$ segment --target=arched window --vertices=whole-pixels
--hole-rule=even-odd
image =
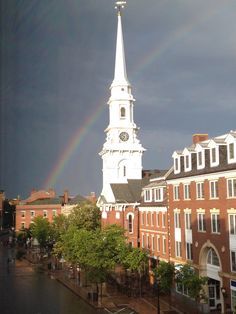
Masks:
[[[126,177],[126,166],[123,166],[123,176]]]
[[[220,266],[219,260],[217,255],[214,249],[210,248],[208,252],[207,260],[207,264],[208,264],[216,266]]]
[[[133,232],[133,218],[131,214],[129,215],[128,216],[128,232],[131,233]]]
[[[121,118],[125,118],[126,114],[126,111],[124,107],[121,107],[120,112],[120,116]]]

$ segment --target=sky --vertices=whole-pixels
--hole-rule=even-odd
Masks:
[[[5,191],[6,197],[11,198],[19,196],[23,199],[29,196],[32,189],[43,189],[54,188],[59,196],[67,188],[72,195],[87,195],[92,191],[99,195],[102,188],[102,161],[99,154],[105,141],[104,129],[108,126],[108,110],[109,88],[113,79],[114,71],[117,16],[114,8],[115,0],[0,0],[1,11],[0,22],[0,152],[0,189]],[[134,122],[140,127],[139,138],[143,146],[147,149],[143,157],[143,169],[169,169],[172,165],[172,152],[191,145],[193,133],[208,133],[211,138],[236,129],[236,0],[128,0],[122,18],[128,78],[132,86],[132,92],[136,100],[134,110]]]

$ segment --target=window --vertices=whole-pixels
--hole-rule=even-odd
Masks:
[[[144,213],[142,211],[141,216],[141,224],[144,225]]]
[[[188,260],[192,260],[193,258],[192,243],[188,242],[186,242],[186,257]]]
[[[142,235],[142,248],[146,247],[145,246],[144,239],[145,238],[143,232]]]
[[[146,225],[149,225],[149,215],[147,211],[146,214]]]
[[[156,201],[162,201],[163,199],[163,188],[156,188],[154,191],[155,202]]]
[[[210,181],[210,198],[218,198],[218,181]]]
[[[52,210],[52,216],[55,217],[56,217],[57,213],[57,210]]]
[[[205,215],[204,213],[199,213],[197,214],[198,222],[198,231],[202,232],[206,231]]]
[[[151,202],[152,200],[152,195],[151,190],[145,190],[144,194],[145,192],[145,201],[147,202]]]
[[[174,200],[179,200],[179,186],[177,185],[175,186],[174,187]]]
[[[197,188],[197,199],[204,199],[204,183],[202,182],[198,182],[196,186]]]
[[[219,260],[217,255],[214,249],[210,248],[208,252],[207,260],[207,264],[208,264],[216,266],[220,266]]]
[[[220,217],[218,213],[217,214],[215,213],[213,214],[211,214],[211,229],[212,233],[220,233]]]
[[[133,231],[133,218],[131,214],[129,215],[128,216],[128,229],[129,233],[132,233]]]
[[[21,218],[25,218],[25,211],[21,211]]]
[[[236,251],[231,251],[231,270],[235,272],[236,272]]]
[[[148,233],[146,236],[147,244],[147,248],[150,249],[149,235]]]
[[[174,160],[174,167],[175,173],[180,171],[180,158],[178,157],[177,156]]]
[[[43,217],[46,218],[47,218],[47,210],[43,210]]]
[[[35,211],[31,211],[31,218],[32,220],[35,216]]]
[[[181,242],[179,241],[175,241],[175,251],[176,257],[181,257]]]
[[[157,212],[156,215],[156,226],[159,227],[159,212]]]
[[[211,151],[211,163],[216,163],[216,148],[212,148]]]
[[[231,300],[231,305],[232,309],[235,309],[236,307],[236,291],[231,289],[231,298],[232,302]],[[235,281],[231,281],[231,287],[233,282],[235,287]]]
[[[189,155],[186,155],[185,158],[185,168],[188,169],[189,169]]]
[[[152,251],[156,250],[155,249],[155,239],[153,234],[152,236]]]
[[[236,235],[236,214],[230,214],[229,217],[229,228],[230,234],[235,235]]]
[[[157,235],[157,252],[160,252],[160,237],[161,236]]]
[[[120,116],[121,118],[125,118],[126,114],[126,111],[124,107],[121,107],[120,112]]]
[[[197,158],[198,162],[198,166],[202,166],[203,164],[203,153],[201,150],[199,153],[198,151]]]
[[[162,212],[162,227],[165,228],[166,226],[166,216],[165,212]]]
[[[175,228],[180,228],[180,213],[176,212],[174,214],[174,218]]]
[[[185,184],[184,187],[184,199],[190,199],[190,184]]]
[[[151,226],[154,226],[154,213],[152,211],[151,216]]]
[[[166,238],[164,235],[162,239],[163,241],[163,249],[162,247],[163,254],[166,254]]]
[[[21,222],[21,229],[25,229],[25,222]]]
[[[236,178],[232,179],[228,179],[227,184],[227,189],[228,197],[231,198],[235,198],[236,196]]]
[[[229,159],[234,159],[235,158],[234,149],[234,143],[230,143],[229,146]]]
[[[191,230],[192,229],[191,220],[191,213],[185,213],[185,229],[187,230]]]

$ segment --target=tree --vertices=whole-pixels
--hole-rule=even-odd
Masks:
[[[110,225],[103,229],[90,230],[84,229],[78,229],[76,225],[70,225],[68,229],[61,237],[54,250],[56,253],[60,252],[67,261],[75,265],[78,265],[87,272],[89,279],[98,285],[103,283],[106,279],[107,273],[114,268],[122,259],[124,251],[127,246],[124,234],[124,230],[120,227],[116,225]],[[102,289],[101,294],[102,296]]]
[[[181,284],[188,291],[188,295],[196,301],[196,304],[201,301],[201,300],[206,298],[204,290],[204,286],[207,282],[207,277],[202,277],[197,274],[195,270],[191,265],[187,264],[186,264],[182,266],[181,267],[177,274],[176,279],[177,283]],[[197,310],[197,314],[198,312],[198,306],[196,306]]]
[[[30,227],[32,235],[32,237],[37,239],[41,248],[45,247],[52,234],[51,229],[52,231],[49,221],[41,216],[38,216],[34,218],[33,222]]]
[[[175,268],[173,263],[163,261],[159,261],[158,265],[154,271],[155,275],[159,280],[159,284],[160,292],[164,293],[165,294],[170,294],[173,283],[175,272]]]
[[[155,277],[158,279],[158,283],[157,281],[159,291],[165,294],[168,294],[169,296],[169,303],[171,308],[171,289],[173,285],[175,273],[175,268],[174,264],[170,262],[160,261],[159,261],[158,265],[154,270]]]
[[[59,240],[64,233],[65,233],[69,226],[69,221],[67,217],[65,215],[61,214],[56,216],[55,216],[52,223],[52,235],[54,242],[60,241]]]
[[[139,275],[139,292],[141,298],[142,292],[142,276],[145,271],[148,267],[148,255],[146,251],[142,250],[139,248],[132,248],[131,246],[127,252],[127,253],[123,261],[124,266],[134,272],[137,272]]]
[[[84,203],[77,205],[77,206],[68,217],[69,223],[78,226],[76,227],[80,229],[82,228],[88,230],[94,230],[100,227],[101,223],[100,211],[98,207],[92,203],[90,202],[84,202]]]

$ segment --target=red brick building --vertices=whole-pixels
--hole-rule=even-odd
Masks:
[[[37,191],[33,190],[30,195],[27,199],[20,202],[16,207],[16,225],[15,229],[18,231],[25,228],[29,228],[30,225],[35,217],[40,216],[47,218],[51,223],[56,215],[61,214],[63,205],[69,203],[69,198],[68,191],[65,191],[63,196],[57,196],[54,190],[51,189],[47,191],[41,190]]]
[[[210,309],[222,308],[222,313],[226,312],[226,308],[233,308],[236,304],[236,132],[232,131],[227,134],[210,139],[205,135],[193,135],[193,145],[182,150],[174,152],[173,157],[174,160],[173,171],[167,178],[170,234],[170,260],[178,264],[189,262],[198,270],[199,275],[208,277],[208,284],[207,291]],[[181,286],[180,292],[187,294]]]

